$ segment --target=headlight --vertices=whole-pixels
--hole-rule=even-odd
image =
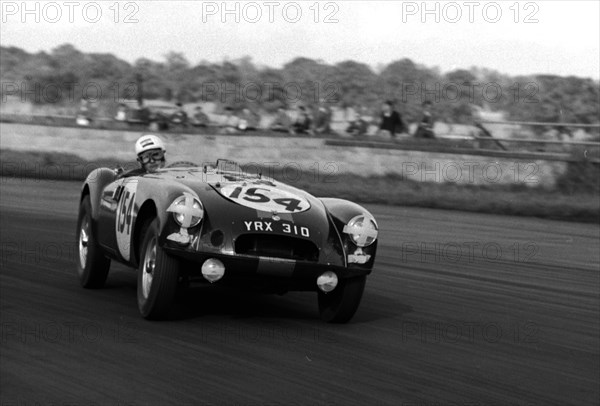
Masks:
[[[366,247],[372,244],[377,239],[378,233],[378,228],[375,220],[370,216],[364,215],[360,215],[351,219],[344,227],[343,232],[349,234],[354,243],[359,247]]]
[[[183,195],[174,200],[167,210],[168,212],[172,212],[174,220],[182,227],[187,228],[194,227],[200,223],[204,215],[204,211],[202,203],[195,197],[188,193],[184,193]]]

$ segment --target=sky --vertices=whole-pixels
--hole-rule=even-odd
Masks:
[[[48,51],[66,42],[85,52],[111,53],[130,62],[142,57],[161,61],[169,51],[182,52],[193,65],[203,61],[218,62],[250,56],[255,64],[278,67],[300,56],[320,60],[331,64],[347,60],[363,61],[375,69],[396,60],[407,58],[429,67],[438,67],[442,72],[475,66],[492,69],[509,75],[550,74],[600,78],[600,1],[414,1],[257,1],[253,2],[219,1],[102,1],[27,1],[0,1],[0,45],[20,47],[29,52]]]

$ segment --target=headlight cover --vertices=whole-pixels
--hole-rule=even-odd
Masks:
[[[343,232],[349,235],[354,243],[359,247],[368,247],[376,241],[378,234],[378,227],[374,218],[368,215],[364,214],[353,217],[344,227]]]
[[[184,228],[189,228],[198,225],[202,221],[204,214],[204,209],[200,200],[191,194],[183,192],[185,193],[174,200],[167,210],[167,211],[172,213],[173,217],[177,224]]]

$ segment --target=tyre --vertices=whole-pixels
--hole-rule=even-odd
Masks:
[[[318,299],[319,311],[321,319],[330,323],[346,323],[353,317],[361,301],[366,282],[366,276],[362,276],[353,278],[340,280],[337,287],[330,293],[318,292]]]
[[[77,266],[77,270],[81,285],[85,288],[100,288],[104,286],[110,267],[110,260],[104,256],[92,230],[92,211],[89,195],[85,196],[80,205],[77,225],[76,238],[78,251]]]
[[[179,268],[178,260],[168,255],[158,244],[159,227],[157,218],[145,224],[142,228],[142,240],[140,248],[140,262],[138,267],[137,288],[138,307],[143,317],[149,319],[162,319],[166,318],[173,303],[178,284]]]

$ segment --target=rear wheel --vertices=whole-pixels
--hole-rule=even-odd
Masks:
[[[159,233],[158,220],[155,219],[144,224],[141,234],[143,238],[140,248],[140,261],[138,269],[137,288],[138,307],[143,317],[149,319],[161,319],[166,318],[173,302],[177,288],[179,273],[179,264],[178,260],[168,255],[158,244],[158,237]]]
[[[77,270],[81,285],[85,288],[100,288],[104,286],[110,267],[110,260],[103,255],[100,247],[98,244],[92,231],[92,211],[89,195],[86,195],[80,204],[76,236],[78,251]]]
[[[340,280],[337,287],[330,293],[318,292],[318,301],[320,316],[322,320],[332,323],[346,323],[351,319],[357,310],[361,301],[366,282],[366,276],[362,276],[353,278]]]

